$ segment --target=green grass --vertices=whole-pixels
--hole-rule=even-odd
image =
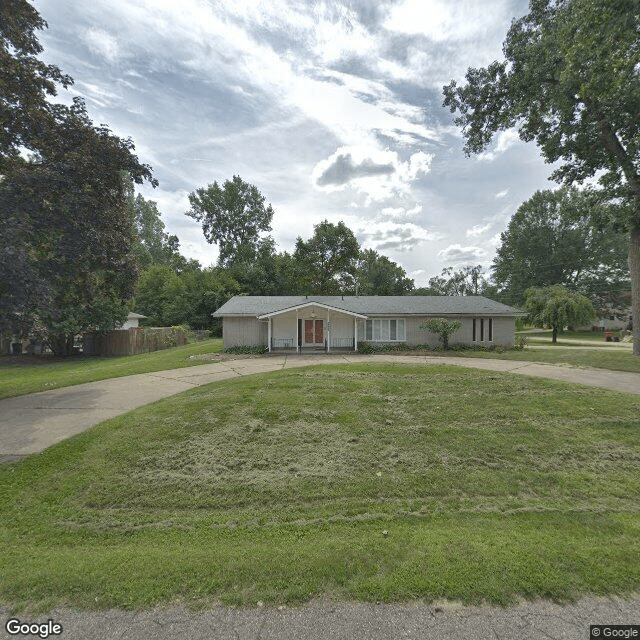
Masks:
[[[628,594],[640,590],[640,397],[506,374],[439,366],[383,365],[371,364],[296,369],[226,381],[186,392],[105,423],[32,457],[0,467],[0,600],[18,609],[47,610],[59,604],[84,608],[145,608],[177,602],[199,609],[219,602],[240,605],[299,603],[314,597],[393,601],[448,598],[470,603],[509,603],[521,597],[566,600],[586,594]]]
[[[624,344],[631,349],[630,343],[617,343],[607,342],[604,337],[602,332],[582,331],[565,331],[558,334],[556,346],[576,346],[583,342],[589,342],[588,346],[619,347]],[[530,344],[552,344],[552,334],[551,330],[543,330],[545,331],[527,332],[520,332],[526,336]],[[620,332],[615,330],[613,335],[618,337]]]
[[[132,356],[114,357],[76,357],[63,361],[54,361],[44,356],[39,362],[31,358],[24,364],[6,364],[0,358],[0,398],[20,395],[64,387],[111,378],[203,364],[202,360],[189,358],[189,356],[222,351],[222,339],[211,339],[205,341],[192,343],[184,346]]]
[[[633,372],[640,373],[640,357],[634,356],[632,352],[616,348],[608,349],[601,349],[555,346],[549,345],[548,347],[531,349],[526,347],[523,351],[508,350],[501,353],[496,352],[472,351],[463,351],[451,353],[442,353],[437,355],[453,355],[463,357],[488,358],[519,361],[527,361],[554,364],[569,365],[578,367],[597,368],[619,371]]]

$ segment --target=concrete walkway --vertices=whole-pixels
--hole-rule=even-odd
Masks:
[[[247,375],[321,364],[368,363],[397,363],[420,364],[427,366],[446,364],[547,378],[640,395],[640,374],[596,369],[582,369],[564,366],[492,359],[451,357],[346,354],[342,355],[324,355],[286,355],[230,360],[184,368],[116,378],[0,400],[0,462],[39,452],[60,441],[108,419],[188,389],[221,380]]]

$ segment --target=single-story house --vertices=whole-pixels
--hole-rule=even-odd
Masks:
[[[139,324],[139,320],[147,318],[148,317],[134,312],[129,312],[125,321],[121,326],[116,326],[115,329],[120,330],[127,330],[131,328],[138,328]]]
[[[267,346],[269,351],[346,350],[357,351],[359,343],[364,341],[374,343],[404,343],[410,346],[421,344],[439,345],[439,337],[418,327],[427,319],[437,317],[460,320],[462,328],[450,337],[449,344],[513,346],[515,337],[515,317],[525,314],[521,311],[481,296],[311,296],[235,296],[215,312],[212,316],[222,318],[224,348],[239,346]]]

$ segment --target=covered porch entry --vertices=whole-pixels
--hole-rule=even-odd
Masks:
[[[366,316],[316,302],[310,302],[260,316],[257,319],[268,322],[268,352],[277,351],[314,352],[323,351],[328,353],[334,351],[357,351],[358,339],[357,320],[366,318]]]

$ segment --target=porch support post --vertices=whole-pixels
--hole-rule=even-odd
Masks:
[[[299,326],[299,316],[297,308],[296,311],[296,353],[300,353],[300,345]]]
[[[330,351],[330,337],[331,339],[330,332],[330,310],[327,310],[327,334],[326,338],[327,342],[327,353],[331,352]]]
[[[268,319],[268,352],[271,352],[271,345],[272,341],[271,337],[272,331],[272,319],[270,316]]]
[[[358,336],[357,319],[358,318],[354,317],[354,351],[358,352]]]

